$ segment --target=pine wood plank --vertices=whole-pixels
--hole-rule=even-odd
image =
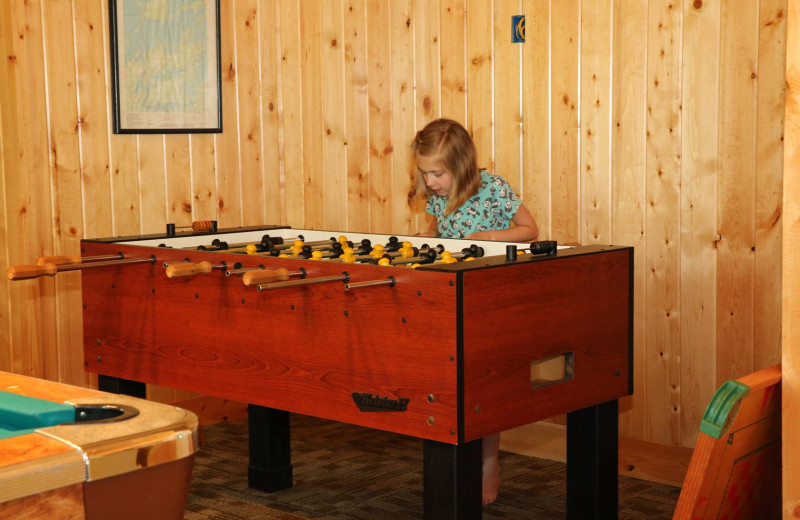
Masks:
[[[191,169],[191,156],[188,134],[164,134],[164,161],[166,185],[166,221],[163,222],[164,227],[168,221],[179,226],[191,226],[193,209],[192,204]],[[149,185],[150,181],[145,182],[143,176],[143,187]],[[150,218],[159,218],[157,214]]]
[[[242,210],[239,138],[238,85],[238,68],[236,50],[236,22],[233,2],[220,2],[220,15],[221,33],[220,52],[223,123],[223,132],[215,135],[217,178],[217,219],[219,227],[232,227],[242,225]]]
[[[237,97],[239,122],[238,133],[239,140],[241,205],[242,225],[256,225],[266,222],[264,168],[262,163],[261,108],[259,76],[259,42],[258,11],[261,7],[256,0],[236,0],[234,9],[235,29],[235,43],[237,78]]]
[[[427,221],[424,203],[411,205],[408,194],[414,180],[416,171],[409,147],[416,130],[415,120],[414,83],[413,37],[414,33],[415,19],[411,0],[393,0],[390,5],[390,20],[396,21],[391,26],[391,90],[393,157],[392,184],[392,228],[396,233],[407,234],[413,233],[422,227],[427,228]],[[422,215],[418,224],[417,214]]]
[[[80,161],[83,196],[82,207],[91,206],[90,216],[84,211],[83,225],[84,237],[110,236],[112,232],[112,206],[106,203],[97,205],[94,201],[109,201],[111,197],[108,136],[110,107],[105,83],[108,72],[106,63],[107,41],[106,36],[107,18],[103,17],[101,2],[84,2],[79,9],[74,9],[75,47],[77,74],[80,139]]]
[[[165,136],[161,134],[139,134],[136,138],[138,146],[138,176],[140,180],[141,227],[146,233],[163,232],[167,223],[173,223],[177,226],[186,226],[191,224],[191,214],[185,213],[184,201],[181,201],[180,208],[177,213],[167,200],[167,192],[170,188],[166,168],[167,159],[166,154],[173,154],[174,142],[170,150],[165,149]],[[174,158],[170,157],[170,175],[179,175],[171,170],[181,167],[175,164]]]
[[[680,114],[676,109],[680,104],[680,50],[678,44],[682,30],[680,10],[671,5],[651,4],[649,8],[649,22],[659,29],[648,32],[647,71],[647,95],[646,196],[645,245],[646,297],[648,304],[644,316],[647,326],[644,368],[646,372],[647,414],[645,440],[673,445],[680,443],[680,355],[680,290],[671,282],[680,276],[679,204],[680,168]]]
[[[550,52],[550,12],[548,0],[522,0],[522,11],[526,18],[526,42],[522,46],[522,132],[523,136],[522,145],[523,178],[520,195],[539,226],[540,238],[547,239],[551,238],[550,162],[549,82]]]
[[[325,224],[324,192],[325,186],[325,167],[323,151],[323,134],[325,130],[323,107],[322,45],[322,8],[320,0],[300,1],[299,19],[300,23],[300,68],[302,76],[302,139],[304,146],[303,171],[304,227],[322,229]]]
[[[551,93],[550,106],[551,142],[551,233],[550,238],[562,242],[579,242],[579,180],[578,172],[579,164],[578,137],[579,115],[578,63],[579,51],[579,3],[575,0],[551,2],[551,66],[550,71]]]
[[[217,220],[216,158],[215,139],[214,134],[191,134],[189,137],[192,192],[192,220]]]
[[[645,192],[646,94],[646,47],[636,43],[646,39],[647,23],[648,11],[647,0],[616,0],[614,4],[614,28],[612,148],[612,242],[634,246],[634,316],[644,317],[647,303],[646,293],[645,242],[645,217],[646,199]],[[645,320],[636,318],[634,322],[634,394],[620,401],[620,435],[644,439],[646,428],[647,400],[645,339],[646,331]]]
[[[341,227],[356,230],[372,230],[370,205],[371,197],[369,192],[371,175],[369,142],[370,126],[369,90],[371,79],[368,72],[369,65],[367,51],[367,6],[365,2],[346,1],[343,5],[343,28],[345,119],[346,124],[344,141],[346,160],[346,193],[345,210],[341,217]]]
[[[321,15],[320,68],[319,84],[326,83],[321,93],[322,107],[322,162],[319,167],[320,183],[314,191],[321,192],[322,229],[342,229],[346,227],[349,197],[349,183],[352,173],[347,153],[351,138],[356,154],[359,141],[359,135],[349,135],[346,116],[350,108],[350,102],[355,102],[349,95],[352,87],[358,87],[358,83],[348,81],[354,78],[346,73],[345,68],[346,57],[343,13],[344,0],[326,2]]]
[[[47,105],[44,77],[44,53],[40,3],[10,3],[13,65],[15,69],[10,76],[15,79],[14,91],[17,95],[17,114],[15,130],[20,147],[17,155],[19,163],[18,177],[6,177],[5,198],[9,201],[6,220],[8,244],[12,244],[7,257],[9,264],[27,263],[53,248],[51,196],[48,168],[49,157],[46,113],[42,111]],[[10,286],[9,298],[16,303],[9,313],[11,320],[10,360],[12,370],[39,376],[45,376],[44,341],[53,341],[56,311],[53,279],[45,282]],[[57,378],[57,369],[51,365],[47,372],[48,377]]]
[[[393,167],[395,153],[404,154],[406,144],[400,139],[394,143],[392,131],[393,116],[391,91],[392,87],[392,73],[391,62],[392,50],[390,12],[388,3],[381,0],[367,0],[366,5],[367,71],[368,135],[368,180],[367,193],[369,204],[369,232],[396,232],[393,223],[395,200],[393,196],[393,181],[395,174]],[[353,229],[353,223],[348,221],[348,226]]]
[[[755,265],[755,168],[757,79],[756,75],[758,16],[758,7],[751,2],[735,0],[721,4],[719,123],[724,132],[720,132],[719,157],[720,174],[718,181],[719,207],[719,233],[717,269],[717,291],[716,384],[753,372]]]
[[[613,41],[612,28],[612,0],[605,0],[581,4],[581,30],[580,65],[581,69],[580,144],[580,197],[580,239],[583,244],[611,244],[611,159],[610,155],[611,63]]]
[[[682,103],[682,129],[681,154],[682,160],[680,208],[681,231],[680,235],[681,283],[685,289],[681,298],[680,328],[681,362],[680,395],[681,405],[681,445],[693,447],[699,431],[698,427],[706,407],[717,387],[713,377],[708,377],[715,364],[715,350],[707,347],[714,342],[716,319],[716,293],[717,181],[719,173],[718,152],[719,124],[719,64],[720,2],[706,2],[698,5],[688,1],[684,3],[684,44],[691,49],[705,48],[710,52],[684,53],[682,68],[682,88],[685,93]]]
[[[466,13],[465,0],[440,0],[440,37],[441,115],[466,125],[466,102],[467,98],[466,77]]]
[[[19,162],[20,144],[16,130],[18,124],[17,107],[15,102],[17,98],[16,85],[16,57],[13,51],[11,12],[6,9],[0,9],[0,55],[10,57],[0,67],[4,71],[0,76],[0,193],[6,194],[6,179],[18,178],[20,166]],[[0,310],[0,367],[12,367],[12,325],[9,305]],[[5,218],[0,221],[0,255],[5,259],[10,259],[10,239]],[[0,283],[0,301],[10,303],[10,283]],[[9,202],[4,195],[0,200],[0,214],[5,215],[9,207]]]
[[[63,20],[72,18],[72,6],[70,0],[42,3],[42,29],[45,46],[45,66],[48,72],[47,78],[49,126],[50,170],[49,175],[54,210],[52,224],[53,254],[74,255],[80,254],[80,240],[83,236],[82,213],[81,209],[82,197],[79,145],[79,131],[75,68],[75,44],[72,31],[62,31]],[[43,346],[46,365],[45,377],[83,386],[88,381],[83,368],[83,356],[79,355],[78,350],[83,341],[81,323],[82,309],[75,301],[75,296],[80,290],[80,276],[70,276],[57,277],[55,287],[56,327],[48,328]]]
[[[493,136],[493,125],[495,121],[494,107],[492,105],[493,93],[492,70],[493,66],[492,45],[492,31],[493,25],[489,22],[492,18],[492,3],[479,0],[467,0],[467,45],[467,87],[469,94],[467,101],[467,115],[466,128],[472,136],[477,152],[478,166],[493,172],[495,167],[495,154]]]
[[[258,14],[260,61],[260,77],[262,149],[262,162],[264,182],[264,193],[266,217],[264,222],[278,224],[286,222],[286,203],[283,166],[281,115],[282,111],[281,95],[280,56],[280,39],[277,0],[270,0],[259,3]]]
[[[519,14],[519,0],[499,0],[494,3],[493,16],[494,21],[493,38],[494,61],[495,69],[493,78],[494,90],[494,147],[495,153],[494,172],[506,179],[515,191],[520,192],[523,178],[523,172],[521,166],[522,108],[520,104],[520,73],[523,66],[521,62],[521,44],[512,42],[511,33],[512,29],[511,24],[512,16]]]
[[[796,268],[800,260],[800,172],[800,0],[788,0],[786,62],[786,94],[784,147],[783,218],[782,225],[783,237],[782,278],[783,286],[789,288],[784,293],[782,304],[782,382],[781,387],[783,402],[782,414],[783,516],[790,517],[800,509],[800,318],[800,292],[796,291],[800,284],[800,271]]]
[[[754,368],[759,369],[780,362],[781,348],[780,330],[781,312],[781,284],[780,267],[782,251],[781,215],[782,211],[782,198],[783,129],[777,122],[784,118],[785,94],[786,0],[769,0],[760,2],[758,21],[758,63],[755,162],[755,239],[754,308],[755,312],[753,330],[754,335],[753,360]]]
[[[283,156],[284,164],[284,181],[286,204],[286,223],[296,227],[303,227],[305,209],[304,154],[307,144],[303,141],[302,96],[304,78],[301,73],[300,24],[298,0],[280,0],[280,45],[281,59],[280,64],[282,103]]]

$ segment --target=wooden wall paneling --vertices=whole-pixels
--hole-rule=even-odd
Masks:
[[[108,48],[107,18],[104,14],[101,2],[83,2],[78,9],[73,7],[76,65],[78,92],[78,121],[80,140],[80,159],[83,199],[81,206],[83,213],[83,236],[91,238],[112,236],[112,214],[109,160],[109,97],[106,85],[108,74],[106,63]]]
[[[495,116],[493,109],[493,57],[492,52],[493,34],[493,3],[482,0],[467,0],[467,45],[467,115],[466,128],[472,136],[477,150],[478,166],[489,171],[495,172],[494,128]]]
[[[549,0],[522,0],[522,12],[526,17],[526,40],[522,47],[521,65],[522,69],[522,147],[523,181],[520,193],[526,205],[538,224],[541,239],[549,239],[552,235],[550,229],[550,136],[549,83],[550,52],[549,43]]]
[[[0,258],[6,267],[12,263],[12,252],[16,247],[11,240],[13,233],[10,226],[14,219],[11,213],[18,204],[12,203],[10,190],[7,185],[7,179],[19,179],[21,175],[19,158],[21,149],[17,131],[18,126],[17,105],[17,68],[10,9],[0,9],[0,56],[8,57],[0,67],[4,71],[0,76]],[[12,312],[18,307],[11,299],[11,281],[5,278],[0,285],[0,370],[10,371],[12,367]]]
[[[354,100],[351,96],[357,85],[345,81],[353,78],[345,76],[345,53],[343,13],[345,0],[324,2],[321,19],[320,64],[320,75],[316,82],[323,84],[321,100],[323,112],[322,117],[322,160],[319,170],[321,184],[316,186],[316,191],[321,191],[322,229],[343,230],[347,225],[349,173],[346,142],[352,138],[354,147],[358,147],[359,136],[347,134],[346,114]]]
[[[258,3],[259,50],[260,70],[261,121],[262,149],[261,153],[264,183],[265,219],[263,223],[274,224],[281,224],[286,222],[285,188],[283,184],[280,117],[281,110],[280,57],[279,24],[277,6],[277,0],[269,0]]]
[[[322,63],[321,19],[323,11],[320,0],[300,1],[299,19],[300,23],[301,69],[302,79],[302,123],[304,150],[303,172],[304,178],[304,227],[323,229],[325,222],[325,209],[323,205],[325,201],[325,186],[323,145],[324,119]]]
[[[255,0],[236,0],[234,9],[235,25],[235,41],[239,127],[240,182],[242,225],[258,225],[266,222],[265,200],[264,196],[265,188],[262,163],[260,79],[259,68],[259,42],[258,11],[262,6]]]
[[[612,163],[611,167],[612,199],[612,243],[634,247],[633,318],[633,395],[620,401],[620,435],[638,439],[645,439],[647,406],[646,355],[646,313],[645,218],[645,189],[646,97],[647,87],[646,64],[646,47],[640,43],[648,37],[641,29],[648,27],[648,0],[614,0],[612,78]]]
[[[757,112],[756,116],[755,213],[754,348],[753,357],[754,371],[779,363],[781,352],[780,324],[781,320],[781,276],[780,271],[782,248],[781,216],[782,208],[783,119],[785,100],[785,80],[786,16],[787,0],[763,0],[760,4],[758,42]]]
[[[393,180],[396,176],[393,170],[393,163],[396,146],[399,153],[403,153],[404,143],[394,141],[392,131],[392,67],[391,61],[392,51],[390,9],[388,3],[383,0],[367,0],[366,5],[367,74],[368,116],[368,172],[369,232],[396,233],[393,220],[394,211]],[[403,203],[403,213],[407,213],[407,204]],[[401,177],[405,177],[405,172],[400,172]],[[407,188],[400,195],[407,193]]]
[[[161,223],[165,224],[169,222],[174,223],[178,226],[190,226],[192,222],[192,206],[191,163],[191,154],[188,134],[164,134],[164,166],[166,183],[166,221]],[[145,177],[146,171],[142,171],[142,189],[158,185],[156,173],[160,173],[156,168],[152,179]],[[143,207],[143,219],[147,209]],[[146,154],[147,150],[142,149],[140,153]],[[155,206],[152,211],[156,213]]]
[[[215,220],[217,195],[216,184],[216,165],[215,138],[213,134],[191,134],[189,138],[191,183],[192,195],[191,204],[193,221],[204,220]]]
[[[718,266],[717,270],[716,385],[753,372],[754,278],[755,217],[756,112],[757,78],[758,6],[752,2],[738,1],[723,2],[721,7],[719,125],[724,131],[720,133],[719,218]]]
[[[180,180],[172,176],[177,175],[177,169],[189,159],[179,147],[180,137],[169,140],[170,145],[166,145],[165,134],[140,134],[129,137],[137,142],[138,164],[138,171],[129,171],[126,175],[135,176],[138,172],[140,201],[141,230],[137,232],[152,233],[165,231],[166,223],[172,223],[179,227],[191,225],[191,213],[186,213],[185,198],[183,193],[179,194],[180,199],[175,199],[177,191],[181,190]],[[188,152],[188,138],[185,152]]]
[[[113,230],[112,235],[133,235],[142,233],[140,208],[141,204],[140,196],[143,197],[147,194],[140,191],[137,136],[128,134],[112,134],[109,139],[110,145],[110,160],[113,220]],[[150,160],[159,160],[163,163],[163,154],[156,157],[149,157]],[[91,214],[91,206],[86,208],[87,214]]]
[[[580,235],[582,243],[611,244],[611,216],[610,127],[611,91],[612,21],[612,0],[581,3],[581,27],[580,64],[581,70],[580,115],[579,119],[581,123],[579,148],[580,152],[580,212],[581,224]]]
[[[75,73],[75,43],[73,30],[64,30],[64,20],[72,20],[72,6],[69,0],[42,3],[42,16],[48,98],[50,166],[50,181],[54,208],[52,226],[54,254],[72,255],[80,253],[80,240],[83,236],[78,112],[77,103],[77,81]],[[48,374],[52,374],[61,382],[85,385],[88,379],[83,367],[82,309],[80,305],[81,279],[79,273],[66,273],[55,278],[56,325],[51,332],[45,334],[46,341],[43,346]]]
[[[409,200],[409,193],[415,176],[416,168],[410,148],[416,127],[415,117],[414,48],[415,15],[411,0],[392,0],[390,4],[391,50],[391,88],[393,161],[392,170],[392,227],[395,233],[412,233],[417,231],[417,214],[422,215],[419,226],[427,229],[424,203],[420,204]]]
[[[521,192],[523,173],[521,166],[522,152],[521,144],[522,116],[520,102],[521,43],[512,43],[512,16],[519,14],[519,0],[495,0],[493,14],[494,23],[493,34],[494,76],[492,80],[494,93],[493,144],[495,160],[493,173],[503,176],[518,194]]]
[[[551,40],[551,56],[549,73],[551,86],[550,111],[551,137],[551,161],[550,165],[551,179],[550,190],[551,204],[551,239],[563,242],[580,242],[579,215],[579,153],[578,149],[579,105],[578,70],[579,64],[579,24],[580,2],[576,0],[551,2],[550,30]]]
[[[48,154],[47,117],[43,109],[46,105],[45,77],[41,19],[41,6],[39,2],[21,3],[10,3],[13,41],[12,53],[14,70],[9,73],[16,81],[14,88],[18,108],[15,129],[19,144],[18,162],[19,166],[18,175],[6,177],[7,217],[7,242],[13,245],[8,254],[9,265],[32,263],[36,258],[53,250],[50,181],[48,171]],[[54,340],[46,331],[54,329],[56,312],[54,293],[54,279],[17,282],[10,286],[9,297],[16,305],[10,310],[11,328],[11,370],[16,373],[39,377],[58,378],[57,368],[52,365],[46,371],[42,350],[46,341]]]
[[[306,144],[303,140],[303,121],[302,96],[304,79],[301,73],[300,16],[298,0],[281,0],[279,5],[280,15],[280,30],[279,37],[281,52],[280,68],[281,86],[281,103],[279,111],[282,116],[283,145],[282,149],[285,196],[283,201],[286,206],[286,219],[285,223],[297,227],[302,227],[304,220],[304,193],[305,189],[304,174],[304,151]]]
[[[337,206],[345,208],[341,228],[356,231],[368,231],[372,230],[370,206],[370,181],[372,173],[370,169],[370,101],[369,88],[370,78],[368,72],[369,63],[367,57],[367,6],[364,1],[345,0],[343,7],[343,47],[344,57],[345,113],[344,152],[346,156],[346,178],[345,195]]]
[[[223,132],[215,134],[216,165],[217,169],[216,182],[217,198],[215,215],[204,215],[200,220],[217,220],[219,227],[234,227],[242,225],[242,215],[239,134],[238,75],[237,63],[235,6],[233,1],[221,1],[220,6],[220,53]],[[250,53],[256,52],[251,49],[244,51]]]
[[[415,50],[414,59],[414,82],[416,121],[416,130],[420,130],[429,122],[441,116],[441,81],[440,77],[441,59],[439,8],[438,2],[414,2],[414,46]],[[424,205],[416,214],[414,231],[427,229],[428,216],[423,213]]]
[[[684,21],[683,34],[684,48],[682,66],[681,155],[682,160],[680,202],[680,247],[681,263],[680,278],[681,300],[680,325],[680,353],[681,445],[693,446],[698,436],[700,422],[707,406],[718,386],[711,375],[715,366],[716,288],[718,145],[720,130],[718,124],[719,62],[720,2],[705,2],[698,4],[690,0],[684,0],[683,5]]]
[[[676,446],[680,441],[680,288],[675,281],[680,279],[680,253],[679,200],[681,167],[680,152],[681,135],[680,114],[681,8],[672,4],[650,3],[649,27],[656,28],[648,32],[647,73],[648,85],[647,98],[646,191],[647,203],[645,245],[646,293],[647,305],[645,317],[647,324],[645,371],[647,380],[647,423],[646,440]]]
[[[467,89],[466,84],[466,19],[465,0],[440,0],[440,36],[441,116],[455,120],[462,124],[466,124]]]
[[[800,114],[800,0],[789,0],[787,8],[786,57],[785,131],[783,173],[783,196],[782,241],[783,245],[782,266],[782,282],[784,289],[782,304],[782,377],[781,384],[782,406],[782,482],[783,518],[795,517],[800,505],[800,294],[797,289],[800,285],[800,204]]]

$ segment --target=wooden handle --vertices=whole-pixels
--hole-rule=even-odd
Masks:
[[[81,263],[82,259],[80,254],[70,256],[47,256],[39,257],[36,261],[36,265],[41,266],[48,264],[63,265],[68,264]]]
[[[54,276],[57,272],[57,265],[50,263],[49,264],[39,265],[24,265],[12,266],[7,269],[8,280],[18,280],[29,279],[44,276]]]
[[[285,281],[289,279],[289,271],[283,267],[278,269],[270,270],[255,270],[246,272],[242,277],[244,285],[248,286],[274,282],[279,281]]]
[[[212,264],[207,261],[203,261],[198,263],[182,263],[170,264],[166,269],[166,276],[171,279],[174,278],[192,276],[198,274],[209,274],[212,270]]]

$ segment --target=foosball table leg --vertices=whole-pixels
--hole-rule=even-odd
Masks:
[[[614,519],[618,518],[618,400],[614,400],[567,413],[567,519],[594,519],[599,520]]]
[[[249,453],[248,484],[250,488],[266,492],[272,492],[292,487],[292,472],[290,442],[290,412],[278,410],[257,405],[248,404],[249,424]]]
[[[482,512],[481,498],[482,440],[478,439],[464,444],[455,445],[429,440],[423,440],[424,520],[480,520]]]

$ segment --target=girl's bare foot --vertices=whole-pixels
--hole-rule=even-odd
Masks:
[[[488,459],[484,461],[482,471],[482,504],[485,505],[493,503],[497,498],[500,479],[500,469],[498,460],[496,459]]]

